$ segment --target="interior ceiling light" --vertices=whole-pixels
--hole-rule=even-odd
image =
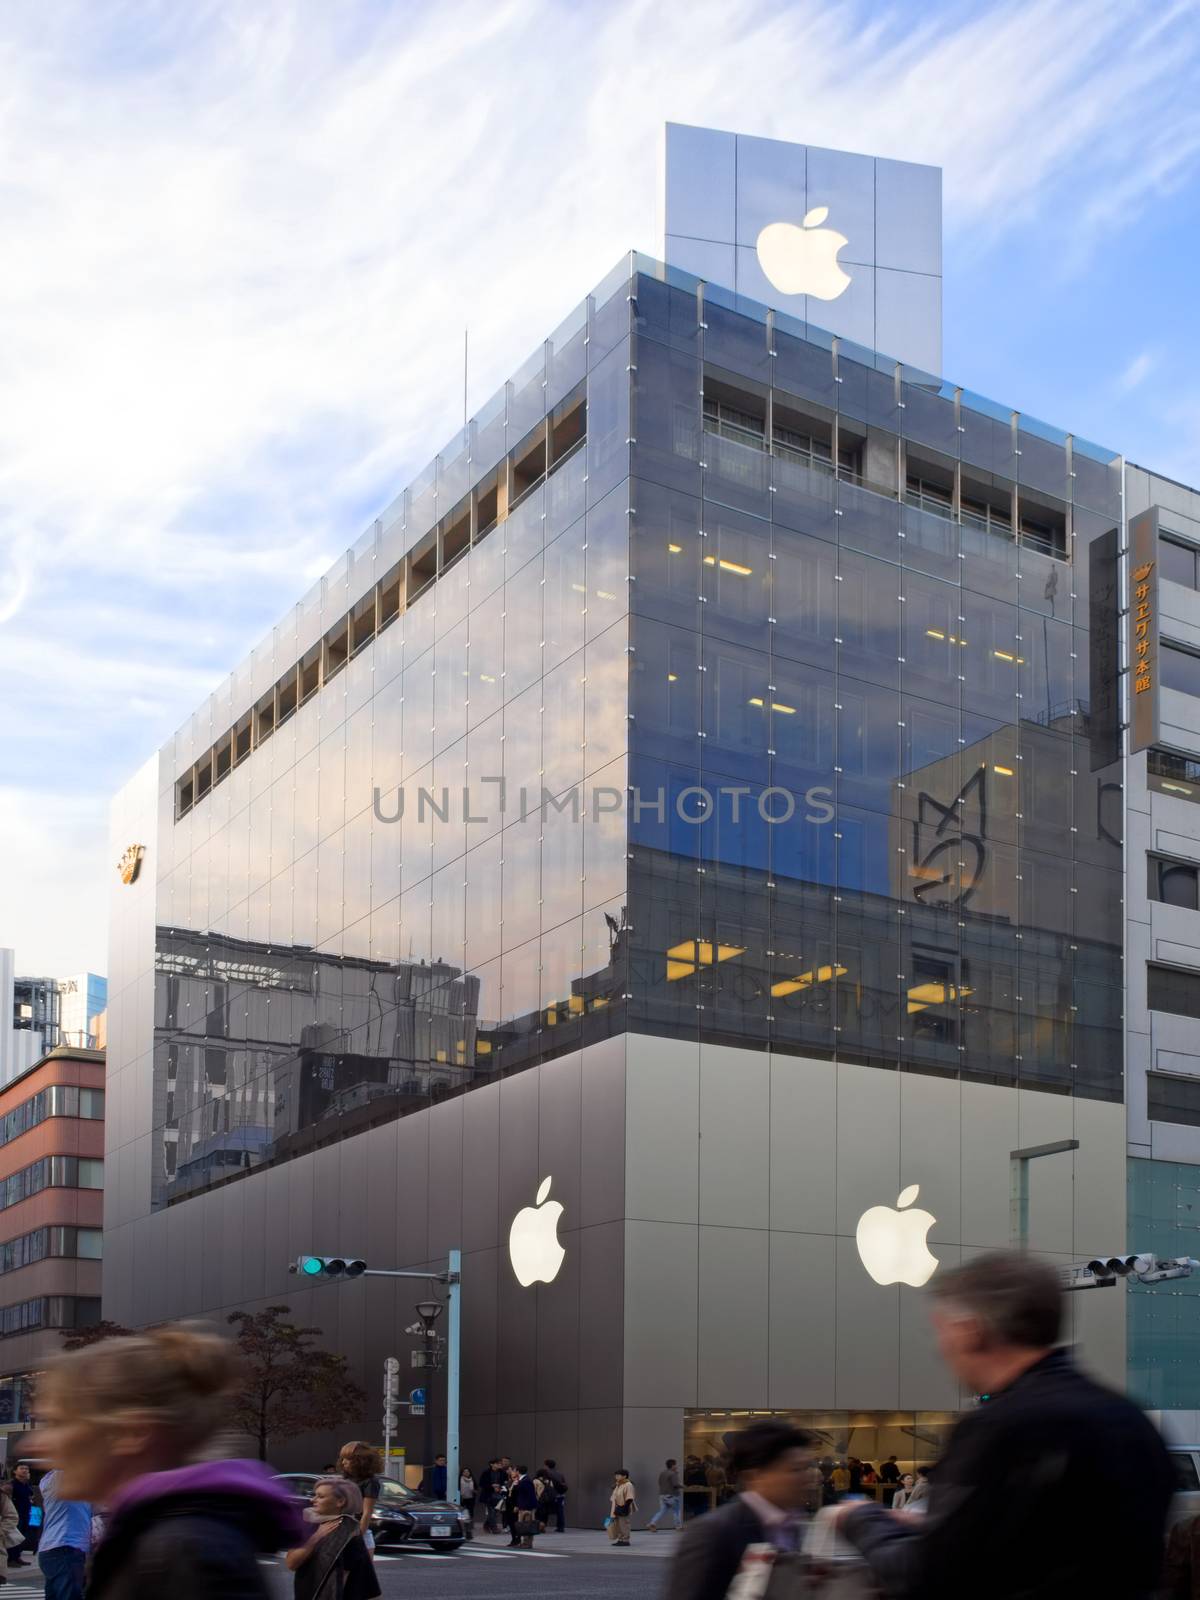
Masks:
[[[802,990],[810,988],[815,984],[827,982],[834,978],[845,975],[848,970],[845,966],[831,964],[818,967],[815,971],[810,971],[797,975],[794,979],[782,980],[772,985],[771,993],[774,997],[781,998]]]
[[[747,566],[726,559],[713,556],[706,556],[703,564],[713,567],[718,567],[722,570],[741,576],[752,575],[753,569]]]
[[[913,986],[908,991],[908,999],[907,1010],[910,1015],[923,1010],[932,1005],[946,1004],[968,997],[973,991],[969,987],[937,982],[930,982]]]

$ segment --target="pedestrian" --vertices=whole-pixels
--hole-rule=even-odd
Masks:
[[[507,1458],[502,1458],[504,1474],[504,1494],[502,1508],[502,1521],[504,1530],[508,1532],[511,1546],[519,1545],[520,1540],[516,1530],[516,1518],[515,1489],[520,1476],[517,1468],[507,1462]]]
[[[893,1503],[894,1496],[901,1479],[901,1474],[897,1459],[894,1455],[883,1462],[879,1470],[879,1477],[881,1485],[881,1502],[886,1507],[890,1507]]]
[[[363,1498],[357,1484],[345,1476],[320,1478],[314,1486],[311,1509],[305,1516],[317,1526],[306,1542],[286,1552],[286,1568],[294,1573],[294,1600],[373,1600],[382,1593],[371,1558],[361,1532]]]
[[[694,1517],[700,1515],[710,1508],[711,1503],[703,1463],[698,1455],[692,1454],[685,1458],[683,1478],[685,1514]]]
[[[537,1530],[540,1535],[545,1533],[550,1519],[553,1515],[553,1493],[551,1484],[543,1468],[539,1468],[532,1476],[538,1498],[536,1514]]]
[[[647,1530],[657,1532],[660,1519],[669,1512],[673,1517],[675,1530],[683,1526],[682,1505],[682,1484],[676,1458],[668,1458],[663,1469],[658,1476],[659,1507],[647,1524]]]
[[[742,1570],[744,1559],[752,1546],[772,1564],[797,1564],[807,1502],[820,1490],[815,1487],[812,1442],[808,1434],[780,1420],[762,1420],[730,1438],[730,1461],[740,1492],[724,1506],[706,1516],[690,1521],[673,1554],[667,1587],[667,1600],[723,1600]],[[764,1588],[752,1584],[747,1591],[760,1595]],[[800,1574],[796,1571],[794,1588],[800,1590]]]
[[[617,1547],[628,1547],[631,1543],[630,1533],[632,1516],[636,1509],[636,1494],[627,1469],[621,1468],[614,1474],[614,1485],[610,1495],[610,1517],[608,1532],[610,1543]]]
[[[35,1504],[35,1490],[31,1480],[31,1472],[28,1462],[19,1462],[14,1469],[11,1490],[11,1497],[18,1514],[18,1523],[22,1536],[22,1545],[9,1556],[9,1566],[24,1566],[32,1564],[22,1558],[25,1551],[34,1552],[37,1544],[37,1535],[33,1525],[33,1512]]]
[[[892,1509],[898,1511],[904,1509],[911,1499],[915,1488],[915,1476],[911,1473],[905,1473],[900,1481],[900,1487],[895,1492],[894,1497],[891,1503]]]
[[[481,1475],[479,1486],[479,1498],[483,1512],[483,1533],[494,1534],[500,1531],[497,1513],[502,1502],[502,1494],[503,1486],[499,1458],[490,1458],[486,1469]]]
[[[1132,1402],[1089,1379],[1060,1346],[1064,1299],[1055,1267],[1024,1253],[996,1251],[941,1270],[932,1281],[933,1317],[940,1353],[964,1391],[990,1396],[956,1423],[931,1484],[925,1517],[897,1517],[872,1504],[847,1504],[834,1511],[838,1531],[862,1553],[889,1600],[957,1600],[966,1593],[974,1600],[1059,1600],[1080,1595],[1092,1600],[1143,1600],[1155,1593],[1161,1572],[1166,1519],[1174,1485],[1174,1472],[1158,1432]]]
[[[468,1539],[474,1539],[474,1517],[477,1498],[477,1489],[476,1482],[469,1467],[463,1467],[459,1477],[459,1498],[463,1510],[467,1515],[466,1534]]]
[[[44,1513],[37,1555],[38,1565],[44,1577],[46,1600],[83,1600],[86,1562],[91,1546],[93,1507],[88,1502],[60,1499],[57,1490],[58,1473],[51,1471],[42,1478],[39,1488]]]
[[[910,1510],[922,1506],[926,1506],[930,1495],[929,1469],[920,1466],[916,1473],[916,1481],[906,1501],[906,1508]]]
[[[39,1446],[55,1471],[54,1490],[65,1501],[106,1504],[105,1535],[93,1556],[88,1600],[267,1600],[269,1592],[258,1558],[298,1543],[303,1525],[289,1497],[264,1463],[241,1460],[197,1460],[227,1423],[229,1401],[241,1378],[235,1349],[224,1338],[178,1325],[107,1340],[55,1358],[38,1378]]]
[[[566,1498],[569,1491],[567,1481],[564,1475],[558,1468],[556,1460],[552,1458],[546,1458],[543,1464],[544,1472],[549,1478],[554,1490],[554,1511],[556,1523],[555,1531],[560,1534],[565,1532],[565,1514]]]
[[[534,1535],[538,1525],[538,1490],[526,1467],[519,1466],[513,1469],[512,1485],[509,1496],[512,1513],[510,1546],[533,1549]]]
[[[445,1501],[448,1489],[447,1472],[447,1460],[445,1454],[437,1454],[433,1465],[423,1477],[419,1486],[420,1492],[432,1500]]]
[[[359,1491],[362,1503],[359,1514],[359,1529],[368,1554],[373,1554],[375,1543],[370,1521],[381,1492],[380,1475],[383,1469],[383,1457],[375,1447],[364,1441],[350,1441],[340,1448],[338,1458],[338,1469],[341,1475],[355,1484]]]
[[[850,1491],[851,1485],[851,1475],[844,1461],[839,1460],[834,1467],[830,1479],[831,1485],[836,1494],[840,1496]]]
[[[5,1479],[0,1485],[0,1533],[8,1566],[24,1564],[14,1557],[23,1544],[23,1537],[20,1532],[18,1511],[11,1495],[11,1482]],[[0,1583],[7,1583],[7,1577],[0,1573]]]

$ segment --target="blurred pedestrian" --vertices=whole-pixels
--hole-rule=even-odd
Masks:
[[[366,1441],[350,1441],[339,1448],[338,1469],[341,1475],[355,1484],[359,1491],[362,1502],[359,1513],[359,1529],[368,1553],[374,1553],[375,1541],[371,1526],[371,1518],[381,1493],[380,1477],[384,1465],[381,1453]]]
[[[565,1533],[565,1510],[568,1485],[564,1474],[560,1471],[554,1458],[546,1458],[543,1464],[544,1473],[548,1476],[553,1486],[555,1498],[554,1510],[557,1533]]]
[[[55,1358],[38,1379],[39,1447],[55,1469],[55,1491],[62,1499],[107,1505],[106,1533],[93,1558],[88,1600],[267,1600],[268,1590],[258,1557],[296,1544],[303,1526],[286,1491],[274,1481],[269,1467],[253,1460],[197,1460],[228,1420],[228,1400],[240,1377],[235,1348],[222,1338],[180,1325],[107,1340]]]
[[[675,1529],[681,1528],[683,1523],[682,1510],[682,1483],[678,1470],[678,1464],[676,1458],[668,1458],[658,1477],[659,1506],[647,1525],[648,1531],[658,1532],[658,1523],[665,1514],[672,1514]]]
[[[61,1499],[57,1491],[58,1474],[52,1471],[44,1476],[38,1486],[43,1508],[43,1520],[37,1557],[38,1565],[44,1577],[46,1600],[82,1600],[87,1557],[91,1547],[93,1508],[88,1502]]]
[[[851,1488],[851,1475],[844,1461],[839,1460],[834,1467],[830,1476],[830,1481],[833,1489],[838,1496],[849,1492]]]
[[[689,1522],[673,1554],[667,1589],[667,1600],[723,1600],[742,1570],[751,1546],[773,1567],[776,1561],[797,1565],[807,1505],[815,1493],[811,1436],[783,1421],[762,1420],[730,1437],[729,1447],[730,1464],[740,1492],[724,1506],[706,1516]],[[749,1584],[747,1592],[761,1595],[765,1585]]]
[[[23,1544],[23,1537],[20,1531],[18,1511],[11,1495],[11,1481],[7,1479],[0,1483],[0,1540],[2,1540],[7,1565],[22,1565],[16,1554]],[[0,1583],[7,1583],[7,1577],[0,1573]]]
[[[317,1527],[305,1543],[286,1552],[287,1569],[294,1573],[294,1600],[372,1600],[382,1592],[360,1529],[364,1500],[357,1484],[347,1477],[321,1477],[314,1486],[311,1509],[305,1517]]]
[[[610,1517],[608,1532],[610,1543],[618,1547],[628,1547],[631,1543],[631,1520],[636,1507],[636,1494],[627,1469],[621,1468],[614,1474],[614,1485],[610,1495]]]
[[[834,1513],[839,1531],[864,1555],[888,1600],[1016,1600],[1066,1600],[1145,1600],[1157,1591],[1174,1476],[1163,1442],[1135,1404],[1086,1377],[1060,1343],[1064,1298],[1055,1268],[1021,1252],[995,1252],[943,1270],[932,1280],[933,1318],[941,1355],[964,1390],[989,1397],[956,1424],[930,1486],[927,1515],[910,1520],[869,1504],[846,1504]]]
[[[476,1482],[469,1467],[464,1467],[459,1476],[459,1498],[463,1509],[467,1516],[466,1533],[468,1539],[474,1539],[474,1517],[477,1498],[477,1489]]]

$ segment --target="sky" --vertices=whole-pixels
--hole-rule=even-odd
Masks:
[[[491,0],[413,4],[383,0],[42,0],[0,10],[0,832],[5,848],[0,934],[23,972],[105,971],[109,802],[119,788],[461,425],[463,328],[469,328],[468,405],[478,407],[630,247],[655,253],[654,202],[660,127],[668,119],[936,164],[944,168],[945,373],[951,380],[1199,485],[1200,0],[1150,7],[1121,0],[1032,0],[966,5],[845,0]]]

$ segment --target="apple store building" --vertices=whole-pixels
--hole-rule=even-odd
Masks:
[[[670,130],[664,261],[631,254],[610,273],[130,782],[113,803],[111,857],[145,849],[132,883],[112,873],[104,1315],[129,1326],[284,1303],[344,1356],[372,1399],[349,1432],[382,1438],[376,1396],[387,1356],[409,1365],[417,1282],[382,1277],[311,1286],[288,1274],[299,1253],[354,1254],[374,1268],[432,1270],[462,1250],[462,1452],[477,1475],[491,1455],[560,1462],[579,1522],[602,1511],[614,1467],[628,1466],[647,1494],[665,1457],[689,1460],[695,1494],[720,1495],[720,1437],[751,1413],[786,1413],[818,1431],[834,1455],[931,1461],[966,1396],[938,1363],[921,1288],[942,1265],[1015,1240],[1064,1264],[1125,1244],[1121,787],[1105,584],[1123,508],[1119,457],[940,377],[940,188],[933,170],[696,130]],[[1120,1382],[1126,1357],[1120,1296],[1070,1296],[1086,1358]],[[332,1441],[320,1436],[279,1445],[280,1467],[319,1468]],[[397,1435],[410,1463],[422,1461],[423,1421],[401,1409]],[[428,1395],[436,1431],[446,1402],[436,1373]]]

